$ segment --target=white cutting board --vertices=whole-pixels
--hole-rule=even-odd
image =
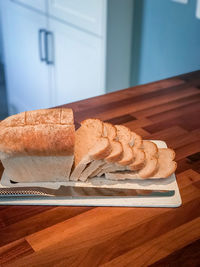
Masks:
[[[109,181],[102,178],[95,178],[91,179],[87,182],[71,182],[63,183],[65,182],[33,183],[22,183],[14,184],[10,183],[10,179],[4,173],[1,179],[0,184],[0,188],[10,187],[27,186],[39,186],[53,188],[57,188],[61,185],[85,186],[94,187],[120,188],[139,189],[144,189],[175,190],[175,195],[168,197],[129,197],[125,198],[121,197],[117,198],[110,197],[82,198],[75,198],[71,199],[66,197],[61,199],[55,198],[47,199],[38,197],[26,198],[18,198],[14,197],[6,198],[0,198],[0,205],[47,205],[70,206],[113,206],[136,207],[179,207],[182,203],[178,186],[176,180],[175,174],[172,174],[169,178],[165,179],[142,179],[123,181]],[[158,141],[152,140],[159,148],[163,148],[167,147],[166,143],[162,141]]]

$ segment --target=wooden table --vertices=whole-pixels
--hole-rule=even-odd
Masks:
[[[177,178],[183,203],[180,208],[132,208],[78,207],[6,206],[0,206],[0,266],[90,266],[144,266],[148,265],[161,266],[197,266],[200,262],[200,189],[200,75],[200,71],[145,85],[135,87],[109,94],[66,105],[73,108],[77,123],[88,117],[94,117],[117,124],[125,124],[144,138],[165,140],[176,152],[176,159],[178,163]]]

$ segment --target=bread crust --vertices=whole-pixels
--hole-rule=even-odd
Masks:
[[[103,137],[103,122],[98,119],[93,119],[89,118],[81,122],[81,127],[76,131],[75,136],[75,167],[78,166],[79,162],[88,154],[93,155],[94,159],[98,159],[102,157],[105,157],[104,154],[107,155],[107,152],[108,146],[110,150],[110,145],[107,138]],[[103,150],[100,144],[102,141],[103,145]],[[92,131],[93,133],[89,135],[89,131]],[[96,122],[95,124],[93,123]]]
[[[100,149],[94,153],[93,154],[93,149],[88,153],[92,153],[92,155],[95,161],[96,160],[100,160],[105,158],[111,153],[112,149],[110,145],[109,139],[106,137],[102,137],[99,141],[102,145],[101,149]],[[95,148],[94,146],[94,150],[96,150]]]
[[[135,178],[149,179],[147,178],[154,179],[167,178],[174,173],[177,167],[177,163],[174,161],[175,155],[175,151],[169,148],[159,148],[158,151],[158,159],[155,157],[149,158],[148,161],[149,164],[144,167],[145,168],[135,172],[127,171],[113,173],[115,172],[112,172],[105,173],[106,179],[116,180],[137,179]],[[150,141],[145,141],[148,142]]]
[[[155,161],[157,160],[158,154],[157,156],[158,150],[157,145],[150,141],[144,140],[139,144],[140,146],[140,148],[134,146],[133,149],[134,154],[135,156],[135,160],[132,164],[128,166],[130,170],[134,171],[135,170],[139,170],[145,168],[146,163],[147,165],[147,160],[150,158],[155,158],[154,162]],[[151,172],[150,176],[152,174]]]
[[[56,109],[51,109],[31,111],[20,113],[16,115],[9,117],[0,123],[0,152],[6,156],[26,155],[45,156],[69,155],[73,155],[74,151],[75,135],[75,130],[73,122],[73,113],[71,109],[58,108]]]
[[[81,122],[81,127],[77,130],[75,134],[76,138],[75,143],[75,156],[74,169],[70,176],[70,180],[76,181],[79,179],[86,180],[89,174],[86,170],[94,160],[101,160],[105,158],[109,155],[112,150],[108,137],[104,137],[103,122],[98,119],[93,119],[89,118]],[[84,172],[85,176],[81,178],[81,174]]]
[[[154,173],[153,178],[166,178],[173,174],[174,173],[177,167],[177,163],[174,161],[175,157],[175,153],[173,149],[169,148],[159,148],[158,151],[159,156],[158,159],[159,166],[157,171]]]
[[[143,168],[145,165],[146,154],[145,154],[144,150],[141,149],[136,147],[134,147],[132,148],[134,160],[133,163],[132,163],[128,166],[128,170],[129,169],[133,171],[135,171]]]
[[[105,158],[106,161],[112,163],[112,162],[116,162],[121,160],[123,156],[123,148],[121,143],[118,139],[117,141],[117,130],[115,126],[110,123],[107,122],[102,124],[104,124],[104,132],[107,134],[104,136],[107,136],[110,142],[112,149],[111,153]]]
[[[123,156],[123,149],[122,144],[118,141],[110,141],[112,148],[115,147],[115,152],[114,149],[113,149],[110,154],[106,157],[106,161],[110,163],[113,163],[121,160]],[[119,148],[116,149],[116,147],[117,147]]]
[[[123,155],[121,160],[117,162],[120,165],[125,166],[131,164],[133,161],[133,153],[132,148],[130,144],[132,140],[132,137],[130,129],[123,125],[115,125],[115,126],[117,130],[117,134],[118,138],[122,145],[123,151]]]

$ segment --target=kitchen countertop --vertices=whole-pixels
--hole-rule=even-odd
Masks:
[[[65,105],[67,107],[72,107],[75,113],[76,124],[88,117],[95,117],[116,124],[124,124],[145,138],[163,140],[176,151],[176,159],[178,163],[176,174],[182,200],[182,206],[178,208],[128,208],[94,207],[66,207],[44,206],[0,206],[0,266],[101,266],[180,266],[197,266],[200,262],[200,135],[200,71],[199,71],[152,83],[126,89],[109,94]],[[4,169],[0,164],[0,175]]]

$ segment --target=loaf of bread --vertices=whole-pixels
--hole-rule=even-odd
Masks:
[[[5,172],[8,178],[17,182],[34,182],[81,181],[85,182],[87,179],[98,176],[113,180],[160,178],[168,178],[176,169],[177,165],[174,160],[175,154],[172,149],[158,149],[156,145],[150,141],[145,141],[137,134],[126,127],[121,125],[113,125],[109,123],[105,123],[98,119],[89,119],[82,121],[79,129],[75,132],[73,113],[72,109],[60,108],[55,109],[48,109],[24,112],[9,117],[0,123],[0,159],[5,169]]]
[[[71,109],[61,108],[51,109],[30,111],[17,114],[9,117],[0,123],[0,157],[6,173],[9,178],[17,182],[29,182],[64,181],[69,180],[69,178],[74,158],[75,131],[74,124],[73,113]]]

